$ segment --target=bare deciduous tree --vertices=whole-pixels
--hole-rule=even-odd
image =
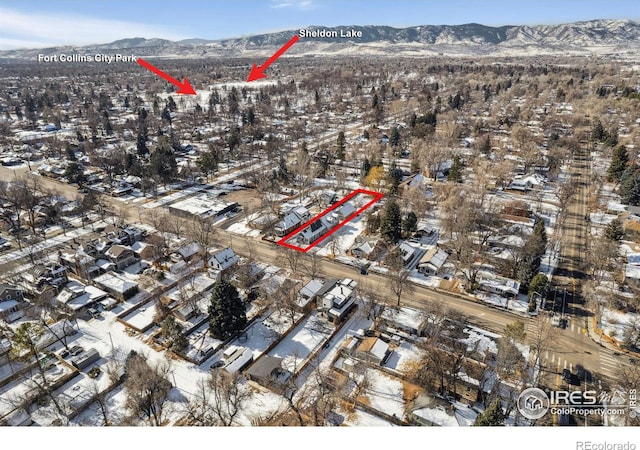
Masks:
[[[127,395],[125,404],[127,409],[137,417],[143,417],[153,426],[161,426],[164,421],[164,407],[172,386],[168,379],[168,375],[171,369],[168,363],[164,362],[152,366],[147,363],[146,358],[138,354],[134,354],[128,358],[126,365],[126,375],[125,386]]]

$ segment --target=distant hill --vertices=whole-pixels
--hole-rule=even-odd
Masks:
[[[558,25],[514,26],[492,27],[474,23],[459,25],[429,25],[400,28],[384,26],[345,26],[328,28],[316,26],[306,27],[310,30],[320,30],[337,31],[338,37],[320,38],[303,37],[285,56],[323,55],[331,56],[350,55],[410,56],[431,55],[492,56],[621,54],[640,54],[640,24],[630,20],[592,20]],[[50,54],[75,52],[81,54],[126,52],[140,56],[198,58],[227,56],[232,57],[250,57],[267,55],[288,41],[299,29],[278,32],[219,40],[188,39],[175,42],[162,39],[148,39],[140,37],[119,40],[111,43],[78,47],[67,46],[42,49],[28,49],[1,51],[0,57],[33,59],[40,53]],[[339,37],[342,30],[355,30],[362,33],[362,38],[347,39]]]

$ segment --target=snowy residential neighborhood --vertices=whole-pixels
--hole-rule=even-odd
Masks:
[[[592,59],[577,54],[467,57],[436,52],[428,58],[385,54],[384,61],[331,52],[330,40],[318,55],[294,54],[265,79],[245,81],[250,64],[227,49],[219,59],[180,58],[164,54],[166,43],[127,43],[182,76],[192,93],[179,91],[131,61],[107,66],[69,64],[46,70],[18,54],[0,52],[0,424],[6,426],[154,426],[528,427],[553,426],[637,426],[640,422],[635,396],[640,370],[640,90],[637,60],[604,56]],[[251,44],[255,53],[284,38],[271,32]]]

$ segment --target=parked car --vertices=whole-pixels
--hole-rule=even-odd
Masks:
[[[87,313],[88,311],[89,316],[95,319],[101,317],[101,312],[95,308],[88,308]]]
[[[69,351],[70,355],[75,356],[76,356],[83,352],[84,350],[82,346],[77,345],[72,347],[71,347]]]
[[[560,327],[561,325],[561,319],[559,315],[558,314],[554,314],[552,318],[552,324],[553,326]]]
[[[565,368],[564,370],[563,368],[562,377],[563,381],[568,382],[566,383],[571,383],[572,375],[571,371],[570,370]]]

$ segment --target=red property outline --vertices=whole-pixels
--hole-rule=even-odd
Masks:
[[[290,248],[305,253],[332,234],[372,205],[382,199],[383,194],[378,192],[361,189],[357,189],[338,202],[294,230],[276,242],[276,244]],[[351,214],[326,233],[304,248],[285,242],[303,230],[309,225],[343,204],[358,194],[365,194],[375,197],[352,214]]]

